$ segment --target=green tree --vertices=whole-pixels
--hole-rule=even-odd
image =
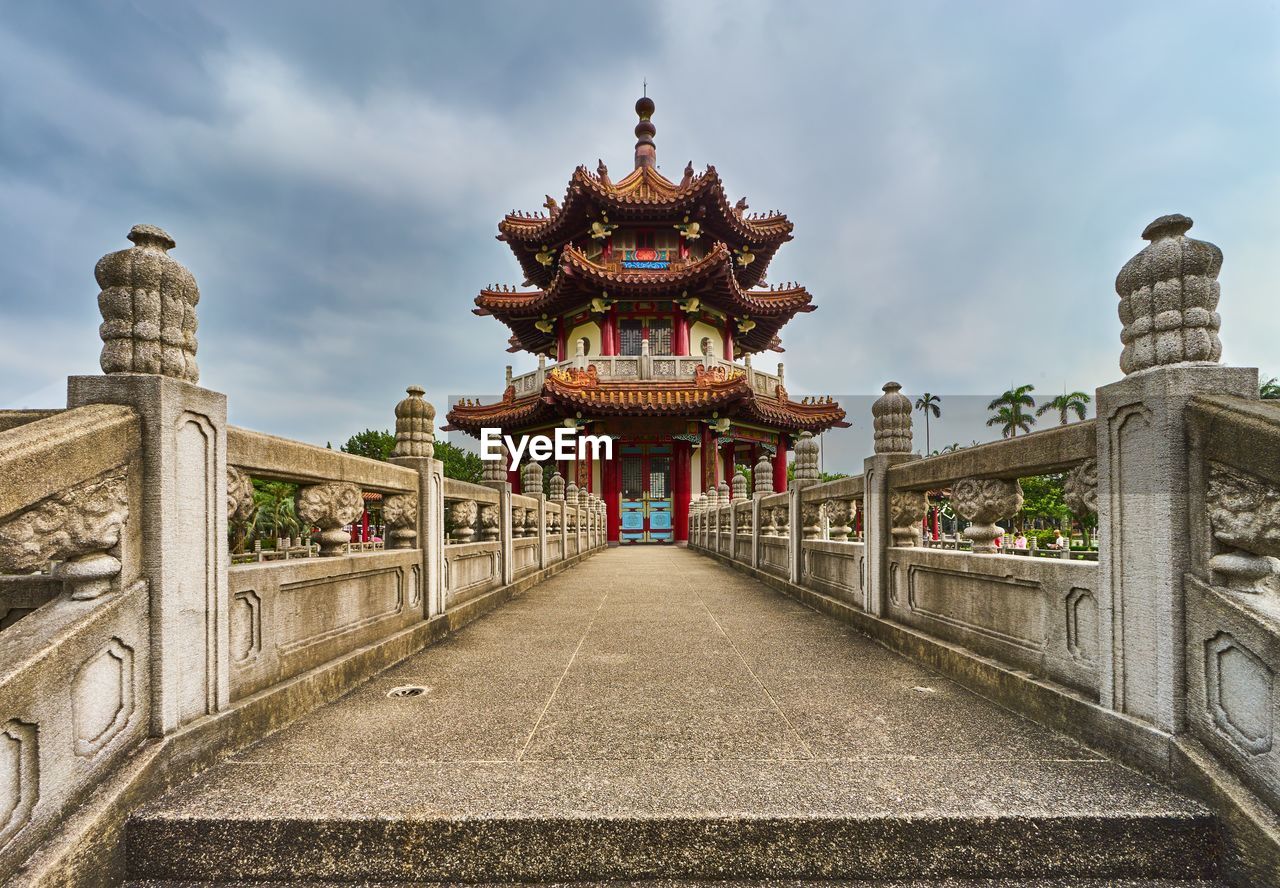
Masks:
[[[434,446],[434,457],[442,461],[444,477],[472,483],[479,483],[483,476],[483,462],[477,453],[456,446],[448,442],[437,441]],[[551,472],[544,469],[544,486],[546,485]]]
[[[1035,421],[1034,417],[1027,411],[1035,407],[1035,401],[1030,392],[1034,391],[1034,385],[1026,384],[1009,390],[989,403],[988,408],[994,414],[985,424],[1001,427],[1003,437],[1014,437],[1019,431],[1028,432]]]
[[[1060,425],[1066,425],[1070,420],[1070,414],[1074,413],[1078,420],[1083,420],[1087,412],[1087,406],[1091,401],[1091,397],[1086,392],[1075,391],[1057,396],[1037,409],[1036,415],[1041,416],[1051,411],[1057,411],[1060,418]]]
[[[301,536],[306,530],[296,512],[296,497],[298,486],[288,482],[254,479],[254,514],[250,520],[251,536],[256,539],[270,540],[273,548],[277,546],[281,534],[292,537]]]
[[[930,415],[936,418],[940,418],[940,397],[926,391],[914,404],[915,409],[923,412],[926,422],[926,452],[930,452]]]
[[[1280,380],[1275,377],[1271,377],[1261,383],[1259,387],[1259,395],[1261,399],[1276,400],[1280,400]]]
[[[445,477],[478,484],[483,478],[483,463],[478,454],[444,441],[436,441],[434,445],[434,457],[443,463],[443,473]],[[385,461],[391,457],[395,444],[395,436],[390,431],[367,429],[361,433],[351,436],[340,449],[345,452]]]
[[[379,430],[367,429],[362,432],[352,436],[339,448],[344,452],[384,461],[391,457],[395,444],[395,436],[387,430]]]
[[[1048,521],[1059,526],[1069,518],[1070,512],[1063,497],[1065,476],[1061,474],[1051,474],[1020,479],[1024,497],[1024,504],[1020,516],[1026,519]]]

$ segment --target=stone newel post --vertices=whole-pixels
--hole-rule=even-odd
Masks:
[[[229,682],[226,397],[194,385],[198,377],[195,330],[199,290],[191,273],[167,254],[175,241],[159,227],[136,225],[127,236],[136,246],[102,257],[94,272],[101,289],[98,299],[103,318],[101,366],[107,375],[71,377],[68,381],[68,408],[98,403],[127,405],[138,412],[142,421],[142,485],[146,507],[134,519],[140,521],[143,572],[151,589],[152,691],[152,730],[157,736],[229,705]]]
[[[1181,730],[1185,715],[1183,576],[1191,570],[1186,404],[1194,394],[1210,394],[1257,398],[1257,370],[1217,366],[1220,354],[1217,277],[1223,257],[1217,246],[1185,237],[1193,222],[1183,215],[1156,218],[1142,234],[1151,243],[1126,264],[1116,279],[1123,350],[1120,362],[1126,378],[1097,390],[1097,502],[1101,545],[1106,549],[1100,558],[1100,648],[1103,654],[1101,702],[1167,731]]]
[[[890,380],[882,388],[884,393],[872,406],[875,454],[864,461],[863,527],[866,558],[866,611],[877,616],[885,616],[888,598],[888,549],[894,542],[892,536],[895,515],[904,522],[918,505],[918,501],[899,498],[897,510],[893,510],[888,483],[888,471],[893,465],[919,458],[912,454],[912,408],[910,399],[901,393],[901,385]],[[905,543],[905,534],[900,533],[899,537]]]
[[[418,472],[419,482],[417,494],[410,500],[407,495],[388,498],[386,517],[393,530],[391,535],[393,548],[412,548],[415,543],[422,551],[422,565],[424,616],[430,617],[443,611],[444,541],[444,492],[443,463],[434,458],[434,430],[435,408],[423,398],[425,391],[421,386],[411,385],[406,388],[406,396],[394,409],[396,442],[390,462]],[[412,520],[413,536],[409,535],[409,521]]]

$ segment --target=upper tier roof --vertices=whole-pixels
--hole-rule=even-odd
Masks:
[[[652,166],[639,166],[619,182],[612,182],[602,162],[595,175],[580,165],[572,175],[562,205],[548,197],[548,213],[510,213],[499,224],[499,239],[508,243],[531,283],[546,288],[555,272],[555,265],[543,265],[535,255],[545,247],[556,253],[573,239],[584,237],[593,222],[626,223],[651,223],[671,226],[685,220],[699,222],[707,236],[727,243],[733,248],[749,247],[756,257],[749,265],[734,267],[735,275],[744,288],[758,285],[778,247],[792,238],[793,225],[783,213],[746,214],[745,198],[736,205],[730,203],[714,166],[708,166],[703,174],[696,176],[690,163],[680,184],[671,182]]]
[[[617,270],[592,261],[571,245],[564,248],[549,286],[544,290],[520,292],[486,288],[476,299],[476,314],[496,316],[511,328],[519,345],[533,352],[544,352],[554,340],[554,333],[537,329],[536,323],[546,317],[552,318],[603,298],[606,293],[610,302],[623,298],[642,300],[698,298],[703,303],[741,321],[750,321],[750,329],[743,331],[741,322],[734,341],[746,352],[757,352],[773,347],[779,330],[797,313],[815,309],[807,289],[797,286],[766,290],[745,290],[734,274],[735,259],[723,243],[718,243],[704,258],[690,262],[682,268],[659,271]]]

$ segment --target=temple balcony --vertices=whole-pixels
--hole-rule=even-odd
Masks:
[[[711,369],[721,365],[729,371],[738,370],[747,375],[753,391],[760,395],[774,396],[779,385],[785,386],[784,364],[778,362],[776,374],[754,368],[749,357],[744,362],[735,362],[711,356],[603,355],[590,356],[579,354],[572,359],[547,365],[540,359],[540,368],[518,376],[511,376],[509,367],[507,383],[513,387],[516,399],[540,391],[547,372],[558,367],[584,369],[594,365],[600,380],[617,382],[643,380],[665,381],[694,379],[697,368]]]

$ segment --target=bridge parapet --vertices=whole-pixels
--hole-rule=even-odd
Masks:
[[[70,378],[67,409],[0,411],[0,883],[20,872],[33,883],[66,884],[110,882],[124,820],[133,808],[185,777],[351,688],[557,570],[605,547],[602,503],[586,491],[567,502],[513,494],[508,483],[475,485],[443,478],[443,464],[434,458],[433,409],[415,385],[395,408],[397,444],[390,461],[370,459],[227,425],[225,396],[197,386],[195,316],[199,293],[193,276],[166,254],[174,242],[161,230],[141,225],[129,234],[136,247],[107,256],[99,266],[103,375]],[[368,502],[381,502],[385,542],[363,531]]]
[[[877,446],[860,475],[753,499],[751,521],[735,524],[732,550],[723,548],[715,506],[693,511],[690,546],[722,558],[1025,713],[1071,733],[1161,777],[1193,788],[1223,816],[1242,855],[1242,883],[1272,884],[1280,863],[1280,755],[1273,736],[1280,719],[1280,483],[1280,406],[1259,401],[1257,370],[1218,365],[1218,248],[1184,238],[1190,219],[1164,216],[1143,233],[1153,243],[1127,264],[1118,279],[1125,378],[1096,391],[1097,418],[922,459],[912,452],[910,403],[892,381],[872,410]],[[1063,481],[1065,502],[1078,519],[1097,520],[1099,550],[1015,548],[999,538],[1024,505],[1020,479],[1053,474]],[[948,541],[922,535],[922,519],[942,497],[968,527]]]

